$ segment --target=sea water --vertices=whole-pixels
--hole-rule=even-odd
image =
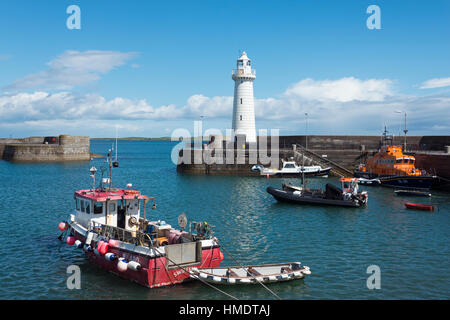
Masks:
[[[146,210],[152,219],[163,220],[177,228],[177,217],[184,211],[189,221],[204,221],[214,226],[214,233],[225,250],[223,266],[300,261],[310,267],[312,274],[304,279],[270,285],[270,289],[284,299],[450,299],[449,249],[450,193],[432,191],[432,198],[412,198],[395,196],[392,189],[377,187],[360,187],[369,192],[368,206],[361,208],[340,208],[279,203],[265,191],[268,186],[280,187],[282,182],[301,184],[300,180],[257,177],[179,175],[171,159],[171,152],[177,143],[168,141],[119,141],[119,168],[113,168],[113,184],[118,187],[124,187],[129,183],[146,195],[156,197],[157,210]],[[45,163],[15,163],[0,161],[0,299],[228,299],[225,295],[197,281],[164,288],[149,289],[104,271],[89,262],[82,251],[59,241],[58,222],[67,220],[74,207],[73,191],[92,187],[89,169],[93,164],[99,169],[96,179],[100,179],[100,169],[105,166],[105,159],[96,159],[87,162]],[[260,285],[220,287],[226,292],[240,299],[274,299],[272,295]],[[79,266],[81,271],[81,289],[68,289],[66,282],[68,277],[67,268],[72,265]],[[433,204],[437,206],[434,212],[408,210],[403,206],[406,201]],[[379,267],[380,289],[369,289],[367,283],[372,274],[367,270],[372,264]],[[105,155],[115,141],[91,141],[91,152]],[[337,178],[309,178],[307,184],[311,187],[324,187],[326,183],[340,184]]]

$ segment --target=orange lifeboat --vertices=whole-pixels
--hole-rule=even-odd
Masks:
[[[365,165],[360,165],[360,172],[368,172],[383,176],[405,175],[414,176],[422,176],[422,170],[416,169],[415,166],[415,157],[403,154],[402,147],[400,146],[386,146],[381,147],[380,151],[371,158],[368,159]]]
[[[387,135],[386,129],[383,135],[384,144],[376,154],[367,160],[365,164],[361,164],[355,172],[355,177],[367,179],[379,179],[382,185],[390,187],[406,189],[422,189],[426,190],[430,189],[435,177],[429,175],[423,170],[415,168],[415,157],[403,153],[402,146],[389,144],[393,141],[392,136]]]

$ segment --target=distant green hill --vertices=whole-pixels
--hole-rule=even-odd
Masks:
[[[156,141],[161,140],[165,141],[169,141],[172,139],[169,137],[149,138],[147,137],[125,137],[123,138],[118,138],[118,140],[122,140],[137,141]],[[114,140],[117,138],[92,138],[89,140]]]
[[[161,137],[157,138],[141,137],[125,137],[123,138],[118,138],[118,140],[135,141],[171,141],[171,137]],[[90,140],[95,140],[99,141],[104,140],[114,140],[117,138],[90,138]],[[196,137],[197,138],[193,138],[193,140],[200,140],[200,138]]]

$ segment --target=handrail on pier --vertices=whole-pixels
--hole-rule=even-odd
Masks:
[[[341,177],[352,176],[353,176],[353,172],[328,159],[326,159],[317,154],[312,151],[307,149],[303,146],[298,144],[295,144],[296,148],[301,150],[301,152],[296,151],[298,150],[293,151],[296,152],[302,155],[302,157],[306,153],[309,155],[312,162],[316,162],[318,164],[326,165],[330,167],[331,167],[331,172]]]

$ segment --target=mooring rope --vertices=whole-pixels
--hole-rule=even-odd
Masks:
[[[271,290],[258,279],[258,278],[254,276],[254,279],[260,284],[269,292],[279,300],[282,300],[278,295]],[[223,245],[222,243],[221,245],[222,249],[233,259],[236,264],[240,266],[240,268],[244,270],[244,271],[248,271],[227,251]]]
[[[205,281],[198,276],[194,276],[197,277],[195,278],[206,284],[214,289],[231,298],[235,300],[239,300],[239,299],[223,291],[209,283]],[[169,258],[168,257],[166,253],[165,255],[166,259],[170,261],[173,264],[180,268],[187,273],[191,274],[192,273],[179,265]],[[153,249],[158,252],[159,254],[163,254],[156,248]]]

